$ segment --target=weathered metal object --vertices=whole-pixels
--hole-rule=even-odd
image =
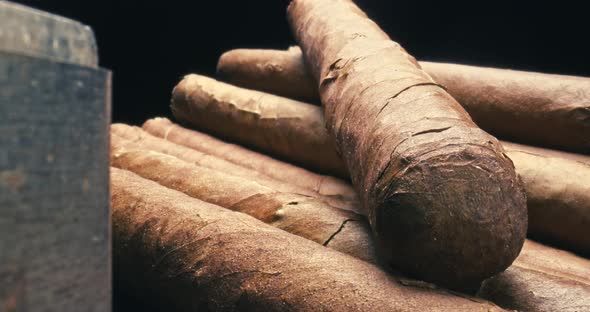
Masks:
[[[98,54],[95,38],[91,28],[76,21],[10,2],[0,0],[0,50],[15,53],[51,59],[57,61],[94,67],[98,67]]]
[[[76,22],[5,2],[0,2],[0,302],[0,311],[111,311],[111,287],[108,153],[109,147],[108,125],[110,121],[110,71],[98,68],[94,38],[89,28]],[[29,33],[29,39],[18,41],[24,37]]]

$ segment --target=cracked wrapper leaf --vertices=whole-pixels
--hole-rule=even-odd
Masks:
[[[342,180],[327,176],[319,175],[235,145],[223,142],[213,137],[177,126],[166,119],[153,119],[154,123],[145,123],[150,125],[149,130],[159,135],[159,130],[168,130],[163,138],[153,136],[140,128],[123,124],[111,124],[111,134],[125,140],[118,140],[118,142],[130,141],[135,146],[171,155],[191,163],[217,170],[221,170],[251,180],[280,192],[293,193],[320,198],[334,207],[358,212],[360,207],[356,194],[350,185]],[[193,143],[194,149],[180,145],[187,142]],[[281,173],[285,176],[280,180],[274,178],[281,177]]]
[[[361,200],[361,206],[367,211],[382,254],[391,259],[395,268],[419,278],[453,287],[466,284],[475,285],[485,278],[506,268],[519,253],[526,231],[526,211],[524,194],[514,172],[513,164],[504,154],[498,141],[476,127],[458,105],[451,115],[465,119],[441,118],[423,119],[414,133],[405,132],[391,142],[394,127],[401,126],[393,117],[386,118],[392,122],[382,130],[374,142],[366,142],[363,150],[349,146],[351,161],[344,167],[357,168],[358,174],[351,176]],[[346,173],[335,151],[333,140],[326,132],[324,120],[317,118],[318,107],[256,91],[239,88],[198,75],[188,75],[173,90],[172,108],[175,117],[184,123],[260,149],[271,148],[287,159],[302,155],[298,162],[319,164],[321,159],[329,159],[330,166]],[[350,129],[369,129],[368,118],[361,123],[349,123]],[[398,156],[388,163],[390,149],[394,149]],[[439,108],[445,105],[438,100],[451,98],[435,96]],[[420,108],[430,107],[427,101],[421,103]],[[353,154],[363,158],[353,162]],[[343,137],[343,142],[350,143],[354,141]],[[377,148],[382,145],[390,148]]]
[[[585,255],[590,254],[590,192],[588,188],[590,184],[590,156],[518,144],[502,141],[507,156],[513,160],[516,171],[522,181],[527,198],[529,233],[533,238]],[[296,111],[297,107],[286,107],[290,105],[305,105],[307,110],[313,109],[314,113],[299,117],[297,126],[290,124],[284,124],[274,132],[286,132],[291,134],[289,144],[296,144],[303,145],[311,139],[299,139],[311,133],[299,130],[324,122],[321,108],[300,102],[289,102],[281,105],[291,111]],[[252,136],[262,130],[260,126],[256,129],[243,129],[243,136]],[[314,134],[324,137],[316,140],[329,140],[330,137],[326,130]],[[314,156],[318,149],[305,148],[309,151],[309,161],[314,162]],[[267,108],[267,114],[280,114],[280,107]],[[263,149],[273,154],[278,152],[273,145],[265,145]],[[335,157],[332,162],[343,162],[339,157]],[[366,211],[356,209],[356,212],[367,215]],[[324,145],[323,149],[333,148],[332,145]],[[345,170],[341,175],[348,174]],[[232,119],[225,122],[232,123]],[[327,151],[320,154],[326,155]]]
[[[422,61],[418,64],[450,93],[461,104],[474,120],[478,126],[496,136],[525,143],[556,147],[573,151],[590,152],[590,90],[590,78],[453,64]],[[239,49],[228,51],[220,57],[217,67],[217,73],[223,80],[239,86],[319,104],[319,95],[315,80],[307,70],[299,47],[292,47],[287,50],[253,49]]]
[[[243,212],[276,227],[369,262],[376,262],[374,247],[367,221],[362,215],[332,207],[320,199],[299,194],[279,192],[250,180],[224,172],[188,163],[172,156],[131,146],[125,147],[115,147],[126,145],[114,136],[112,140],[114,147],[111,156],[111,166],[131,171],[147,179],[153,180],[166,187],[180,191],[198,199],[233,210]]]
[[[498,307],[486,301],[450,293],[443,290],[404,284],[375,266],[272,227],[245,214],[230,211],[215,205],[204,202],[140,177],[128,171],[111,168],[111,198],[114,242],[113,248],[115,276],[128,290],[165,310],[203,310],[220,311],[241,310],[276,311],[502,311]]]

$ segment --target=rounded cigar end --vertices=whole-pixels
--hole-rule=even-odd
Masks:
[[[235,72],[239,70],[239,66],[240,64],[239,59],[245,52],[241,49],[237,49],[235,50],[231,50],[223,53],[220,57],[217,64],[216,71],[216,75],[222,79],[226,79],[229,77],[235,76]]]
[[[480,146],[454,147],[454,150],[409,163],[402,175],[390,180],[386,188],[377,188],[376,200],[371,215],[371,221],[383,256],[393,267],[414,277],[455,289],[471,288],[485,279],[506,269],[518,255],[524,243],[527,227],[526,198],[511,161],[498,149]]]

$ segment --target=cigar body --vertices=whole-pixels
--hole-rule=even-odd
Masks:
[[[331,177],[319,175],[310,172],[276,160],[264,155],[250,151],[235,145],[222,142],[212,137],[193,131],[186,130],[191,139],[189,142],[199,142],[200,146],[206,145],[212,148],[192,149],[165,139],[153,136],[140,128],[121,124],[112,124],[111,129],[112,136],[118,138],[115,143],[122,146],[127,145],[152,150],[171,155],[188,162],[217,170],[227,171],[234,175],[249,179],[277,191],[300,194],[320,198],[335,207],[357,212],[361,209],[352,187],[341,180]],[[179,127],[166,120],[164,127],[151,127],[149,128],[158,135],[162,133],[158,131],[167,129],[174,130]],[[255,170],[256,166],[249,166],[249,164],[257,164],[261,166],[267,165],[273,169],[277,169],[270,175],[268,170]],[[289,175],[287,181],[294,181],[299,183],[289,183],[273,178],[282,172]],[[168,137],[174,139],[187,137],[185,135],[180,137],[171,135]],[[169,131],[165,133],[176,133],[177,131]],[[174,128],[169,127],[171,124]],[[249,153],[241,153],[245,151]]]
[[[141,128],[153,135],[190,148],[256,171],[274,179],[312,190],[322,195],[337,197],[347,200],[356,201],[357,195],[348,182],[348,175],[343,175],[346,180],[339,179],[331,176],[318,174],[286,162],[278,160],[269,156],[249,149],[242,146],[226,142],[204,133],[182,127],[165,118],[153,118],[145,122]]]
[[[529,224],[528,235],[533,238],[574,251],[583,255],[590,255],[590,164],[569,159],[541,155],[519,149],[507,148],[507,154],[514,163],[518,174],[522,180],[525,187],[529,217]]]
[[[590,78],[461,65],[457,64],[426,62],[419,62],[422,68],[447,90],[466,110],[480,127],[498,137],[525,143],[553,147],[590,154],[590,90]],[[317,87],[304,65],[302,59],[301,50],[297,47],[293,47],[286,51],[242,49],[232,50],[222,55],[217,66],[218,75],[227,81],[243,87],[250,88],[314,103],[319,103]]]
[[[112,142],[115,146],[112,164],[126,169],[166,186],[180,191],[193,197],[249,214],[268,224],[368,262],[378,262],[367,222],[360,216],[338,210],[309,198],[294,194],[277,193],[256,183],[233,176],[226,171],[220,172],[190,164],[128,144],[122,144],[121,139],[114,136]],[[520,254],[512,265],[504,272],[483,282],[478,292],[478,296],[496,303],[505,308],[523,311],[566,311],[573,306],[579,309],[589,306],[588,300],[590,292],[590,261],[570,253],[549,247],[527,240]],[[403,283],[411,284],[416,282],[403,279]]]
[[[364,217],[355,213],[335,208],[319,199],[298,194],[278,192],[255,182],[224,172],[192,164],[171,156],[143,149],[122,147],[114,149],[111,156],[111,166],[131,171],[143,177],[154,181],[166,187],[180,191],[190,196],[231,210],[243,212],[273,226],[331,248],[351,255],[367,262],[376,263],[377,259],[369,225]]]
[[[494,302],[504,308],[527,312],[576,311],[583,311],[590,310],[590,261],[570,253],[545,246],[528,240],[525,244],[521,253],[512,266],[505,271],[483,282],[478,292],[478,296]]]
[[[514,163],[516,171],[522,180],[527,196],[527,205],[529,212],[529,234],[534,237],[560,247],[585,255],[590,253],[590,156],[539,148],[522,148],[519,144],[504,143],[507,154]],[[325,121],[320,107],[296,101],[288,101],[274,106],[262,106],[262,114],[272,116],[283,116],[288,112],[291,120],[287,123],[275,124],[271,135],[281,139],[283,145],[296,147],[305,153],[306,159],[299,158],[299,161],[305,161],[309,163],[308,167],[321,167],[327,154],[331,164],[339,163],[340,177],[347,174],[346,168],[334,149],[333,144],[311,145],[306,146],[307,142],[316,141],[330,142],[331,138],[325,129],[317,126]],[[225,110],[218,107],[219,103],[210,99],[216,97],[215,88],[205,90],[212,96],[204,97],[188,97],[184,95],[199,93],[195,86],[184,82],[181,86],[176,88],[175,100],[184,101],[190,109],[191,115],[177,112],[178,116],[190,124],[207,130],[215,134],[226,135],[230,138],[248,145],[256,145],[258,149],[287,159],[292,158],[294,154],[285,154],[282,148],[268,141],[251,142],[261,133],[268,132],[265,126],[253,122],[247,127],[241,127],[242,121],[236,118],[226,118],[218,112]],[[267,96],[260,92],[242,89],[224,84],[232,90],[239,89],[244,91],[233,95],[243,97],[235,103],[250,103],[254,105],[259,98]],[[211,121],[203,125],[199,116],[207,116]],[[248,110],[238,105],[234,105],[231,109],[235,111]],[[239,136],[233,131],[223,131],[228,128],[240,129]],[[206,82],[215,85],[215,81],[207,78]],[[313,139],[308,136],[322,136]]]
[[[439,290],[404,285],[372,265],[269,226],[249,216],[200,201],[123,170],[111,168],[111,199],[114,243],[113,247],[115,278],[130,291],[164,310],[192,311],[197,310],[225,311],[240,310],[269,311],[449,311],[497,311],[502,310],[491,303],[461,297]]]
[[[174,117],[182,123],[258,150],[263,150],[269,154],[312,169],[316,171],[345,178],[349,177],[342,161],[333,161],[340,158],[336,152],[333,139],[326,135],[324,119],[301,123],[306,120],[311,121],[316,111],[316,107],[286,98],[256,91],[238,88],[201,75],[187,75],[174,89],[171,107]],[[274,146],[273,150],[264,149],[267,146]],[[283,131],[286,129],[293,129],[296,131]],[[304,132],[306,136],[297,136]]]

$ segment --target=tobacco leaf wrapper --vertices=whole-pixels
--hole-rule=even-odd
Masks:
[[[166,187],[180,191],[195,198],[233,210],[243,212],[273,226],[339,251],[344,252],[368,262],[376,262],[376,256],[369,226],[365,218],[352,212],[335,208],[316,198],[296,194],[279,192],[249,180],[220,171],[192,164],[168,155],[130,146],[115,148],[111,155],[112,166],[131,171],[147,179],[153,180]],[[124,145],[114,137],[115,145]]]
[[[224,311],[231,310],[298,311],[393,311],[500,311],[494,304],[468,297],[461,297],[439,290],[403,285],[375,266],[274,228],[244,214],[230,211],[215,205],[203,202],[123,170],[112,168],[111,173],[111,198],[113,229],[113,250],[115,275],[126,288],[163,309]]]
[[[518,144],[504,141],[500,143],[505,147],[506,154],[513,162],[517,173],[523,182],[523,186],[527,196],[529,234],[536,239],[549,242],[554,245],[574,251],[584,255],[590,253],[590,193],[587,189],[590,185],[590,156]],[[285,125],[273,131],[278,132],[286,132],[291,134],[292,141],[287,142],[294,145],[309,141],[297,138],[310,134],[299,130],[325,121],[320,107],[298,102],[290,105],[305,105],[307,110],[314,109],[315,113],[300,117],[298,126],[289,128]],[[260,148],[274,155],[278,152],[274,145],[269,144]],[[274,107],[275,111],[269,111],[268,114],[280,114],[282,109],[290,104],[284,102],[281,107]],[[322,135],[324,140],[330,140],[329,133],[325,130],[315,135]],[[249,132],[244,129],[242,134],[246,137],[256,135],[257,131]],[[313,163],[313,154],[318,149],[309,149],[309,157]],[[343,161],[338,157],[334,157],[331,161],[335,163]],[[324,145],[323,149],[332,148],[331,145]],[[291,107],[289,111],[296,111],[297,107]],[[357,211],[366,215],[368,211]],[[315,162],[311,167],[319,165]],[[226,123],[233,122],[229,119]],[[252,102],[257,98],[251,98]]]
[[[480,127],[494,135],[521,142],[550,146],[587,153],[590,151],[590,90],[590,78],[481,67],[446,63],[419,62],[420,66],[449,92],[465,109]],[[299,47],[292,47],[286,50],[242,49],[231,50],[223,54],[219,60],[217,68],[218,76],[235,85],[320,104],[319,96],[315,80],[306,68]]]
[[[212,146],[210,149],[192,149],[152,135],[140,128],[123,124],[112,124],[111,129],[112,135],[132,142],[133,145],[171,155],[191,163],[210,168],[229,172],[234,175],[253,180],[276,191],[300,194],[320,198],[335,207],[353,211],[359,211],[359,204],[354,191],[350,186],[341,180],[330,177],[318,175],[302,169],[294,170],[287,170],[294,166],[279,161],[258,153],[252,152],[245,154],[240,154],[243,148],[222,142],[212,137],[193,131],[189,134],[191,138],[190,142],[197,141],[202,145]],[[297,184],[275,179],[276,173],[270,174],[266,171],[255,170],[250,164],[262,164],[267,163],[280,174],[282,168],[290,174],[289,178],[299,183]],[[157,123],[162,126],[150,127],[150,131],[172,129],[168,124],[172,125],[168,120],[161,118]]]

